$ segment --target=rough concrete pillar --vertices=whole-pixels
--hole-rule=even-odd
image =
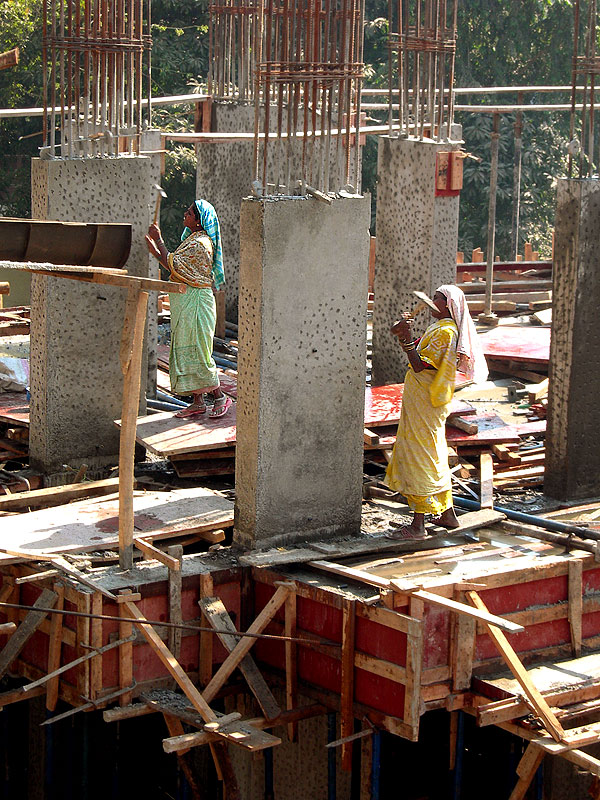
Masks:
[[[94,468],[114,463],[118,455],[119,433],[113,422],[121,413],[123,379],[118,356],[125,304],[126,289],[101,285],[91,285],[68,279],[32,276],[31,361],[31,403],[30,454],[32,465],[49,475],[62,472],[63,464],[78,468],[83,462]],[[143,238],[148,228],[152,180],[151,159],[146,157],[122,157],[114,159],[63,160],[32,160],[32,217],[39,219],[91,222],[119,222],[132,224],[132,248],[125,267],[132,275],[149,276],[149,256]]]
[[[565,180],[558,181],[553,268],[553,312],[549,370],[550,386],[549,390],[544,492],[557,499],[575,499],[600,495],[600,403],[600,379],[596,368],[600,355],[600,330],[598,324],[598,309],[600,305],[600,253],[598,249],[598,231],[600,227],[600,182],[594,179],[580,180]]]
[[[312,198],[290,198],[282,200],[243,200],[241,215],[241,267],[236,466],[236,541],[246,547],[265,547],[356,532],[360,526],[364,413],[365,347],[369,239],[370,197],[336,199],[328,206]]]
[[[432,294],[439,285],[455,282],[458,232],[459,196],[435,196],[436,152],[460,149],[460,142],[443,143],[381,136],[379,140],[376,224],[376,258],[374,290],[372,378],[373,386],[402,381],[407,367],[406,356],[388,330],[403,310],[411,310],[417,302],[411,292],[416,289]],[[421,333],[432,319],[424,312],[417,320],[416,331]]]

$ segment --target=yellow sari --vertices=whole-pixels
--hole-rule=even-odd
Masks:
[[[454,321],[450,319],[438,320],[427,329],[416,349],[421,359],[433,367],[417,373],[409,366],[405,379],[401,416],[391,460],[387,468],[385,482],[390,489],[400,492],[406,498],[411,509],[416,513],[439,515],[452,506],[451,478],[448,463],[448,452],[445,435],[445,424],[454,391],[456,370],[458,329]]]

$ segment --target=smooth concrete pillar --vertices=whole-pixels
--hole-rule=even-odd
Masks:
[[[336,198],[330,206],[310,197],[273,200],[245,199],[242,203],[236,474],[235,539],[241,546],[261,548],[359,532],[361,515],[367,294],[369,242],[370,197]]]
[[[376,256],[374,290],[372,376],[373,385],[402,382],[407,366],[407,358],[388,330],[402,311],[410,310],[418,304],[411,291],[420,290],[431,295],[439,285],[455,282],[458,233],[459,196],[435,196],[436,152],[460,149],[460,142],[440,143],[429,140],[402,139],[383,136],[379,138],[376,225]],[[425,311],[416,320],[415,330],[420,334],[432,320]]]
[[[553,268],[553,309],[549,372],[550,384],[549,389],[544,492],[550,496],[564,500],[598,496],[600,492],[600,378],[596,367],[600,359],[600,327],[598,321],[600,302],[600,251],[598,247],[598,232],[600,228],[600,182],[594,179],[574,180],[563,179],[558,181]]]
[[[126,296],[126,289],[102,285],[90,285],[74,280],[33,275],[31,285],[31,416],[29,448],[32,466],[50,475],[62,473],[64,464],[76,468],[85,462],[92,469],[117,462],[120,433],[113,422],[121,416],[123,378],[119,361],[119,350]],[[119,222],[132,224],[132,248],[125,267],[132,275],[149,276],[149,256],[144,240],[149,221],[153,172],[151,159],[146,157],[121,157],[116,159],[48,160],[33,159],[32,164],[32,217],[39,219],[91,222]]]

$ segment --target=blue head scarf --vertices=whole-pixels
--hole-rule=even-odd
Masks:
[[[213,243],[213,265],[212,270],[215,287],[217,290],[222,288],[225,284],[221,239],[219,222],[217,214],[213,206],[207,200],[196,200],[195,205],[198,212],[199,220],[201,226],[211,239]],[[186,226],[181,234],[181,241],[183,241],[193,232]]]

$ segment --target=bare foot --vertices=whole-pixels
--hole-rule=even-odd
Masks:
[[[433,520],[431,521],[440,526],[444,527],[448,529],[454,529],[460,526],[460,523],[456,515],[453,507],[450,507],[443,512],[439,517],[431,519]]]

